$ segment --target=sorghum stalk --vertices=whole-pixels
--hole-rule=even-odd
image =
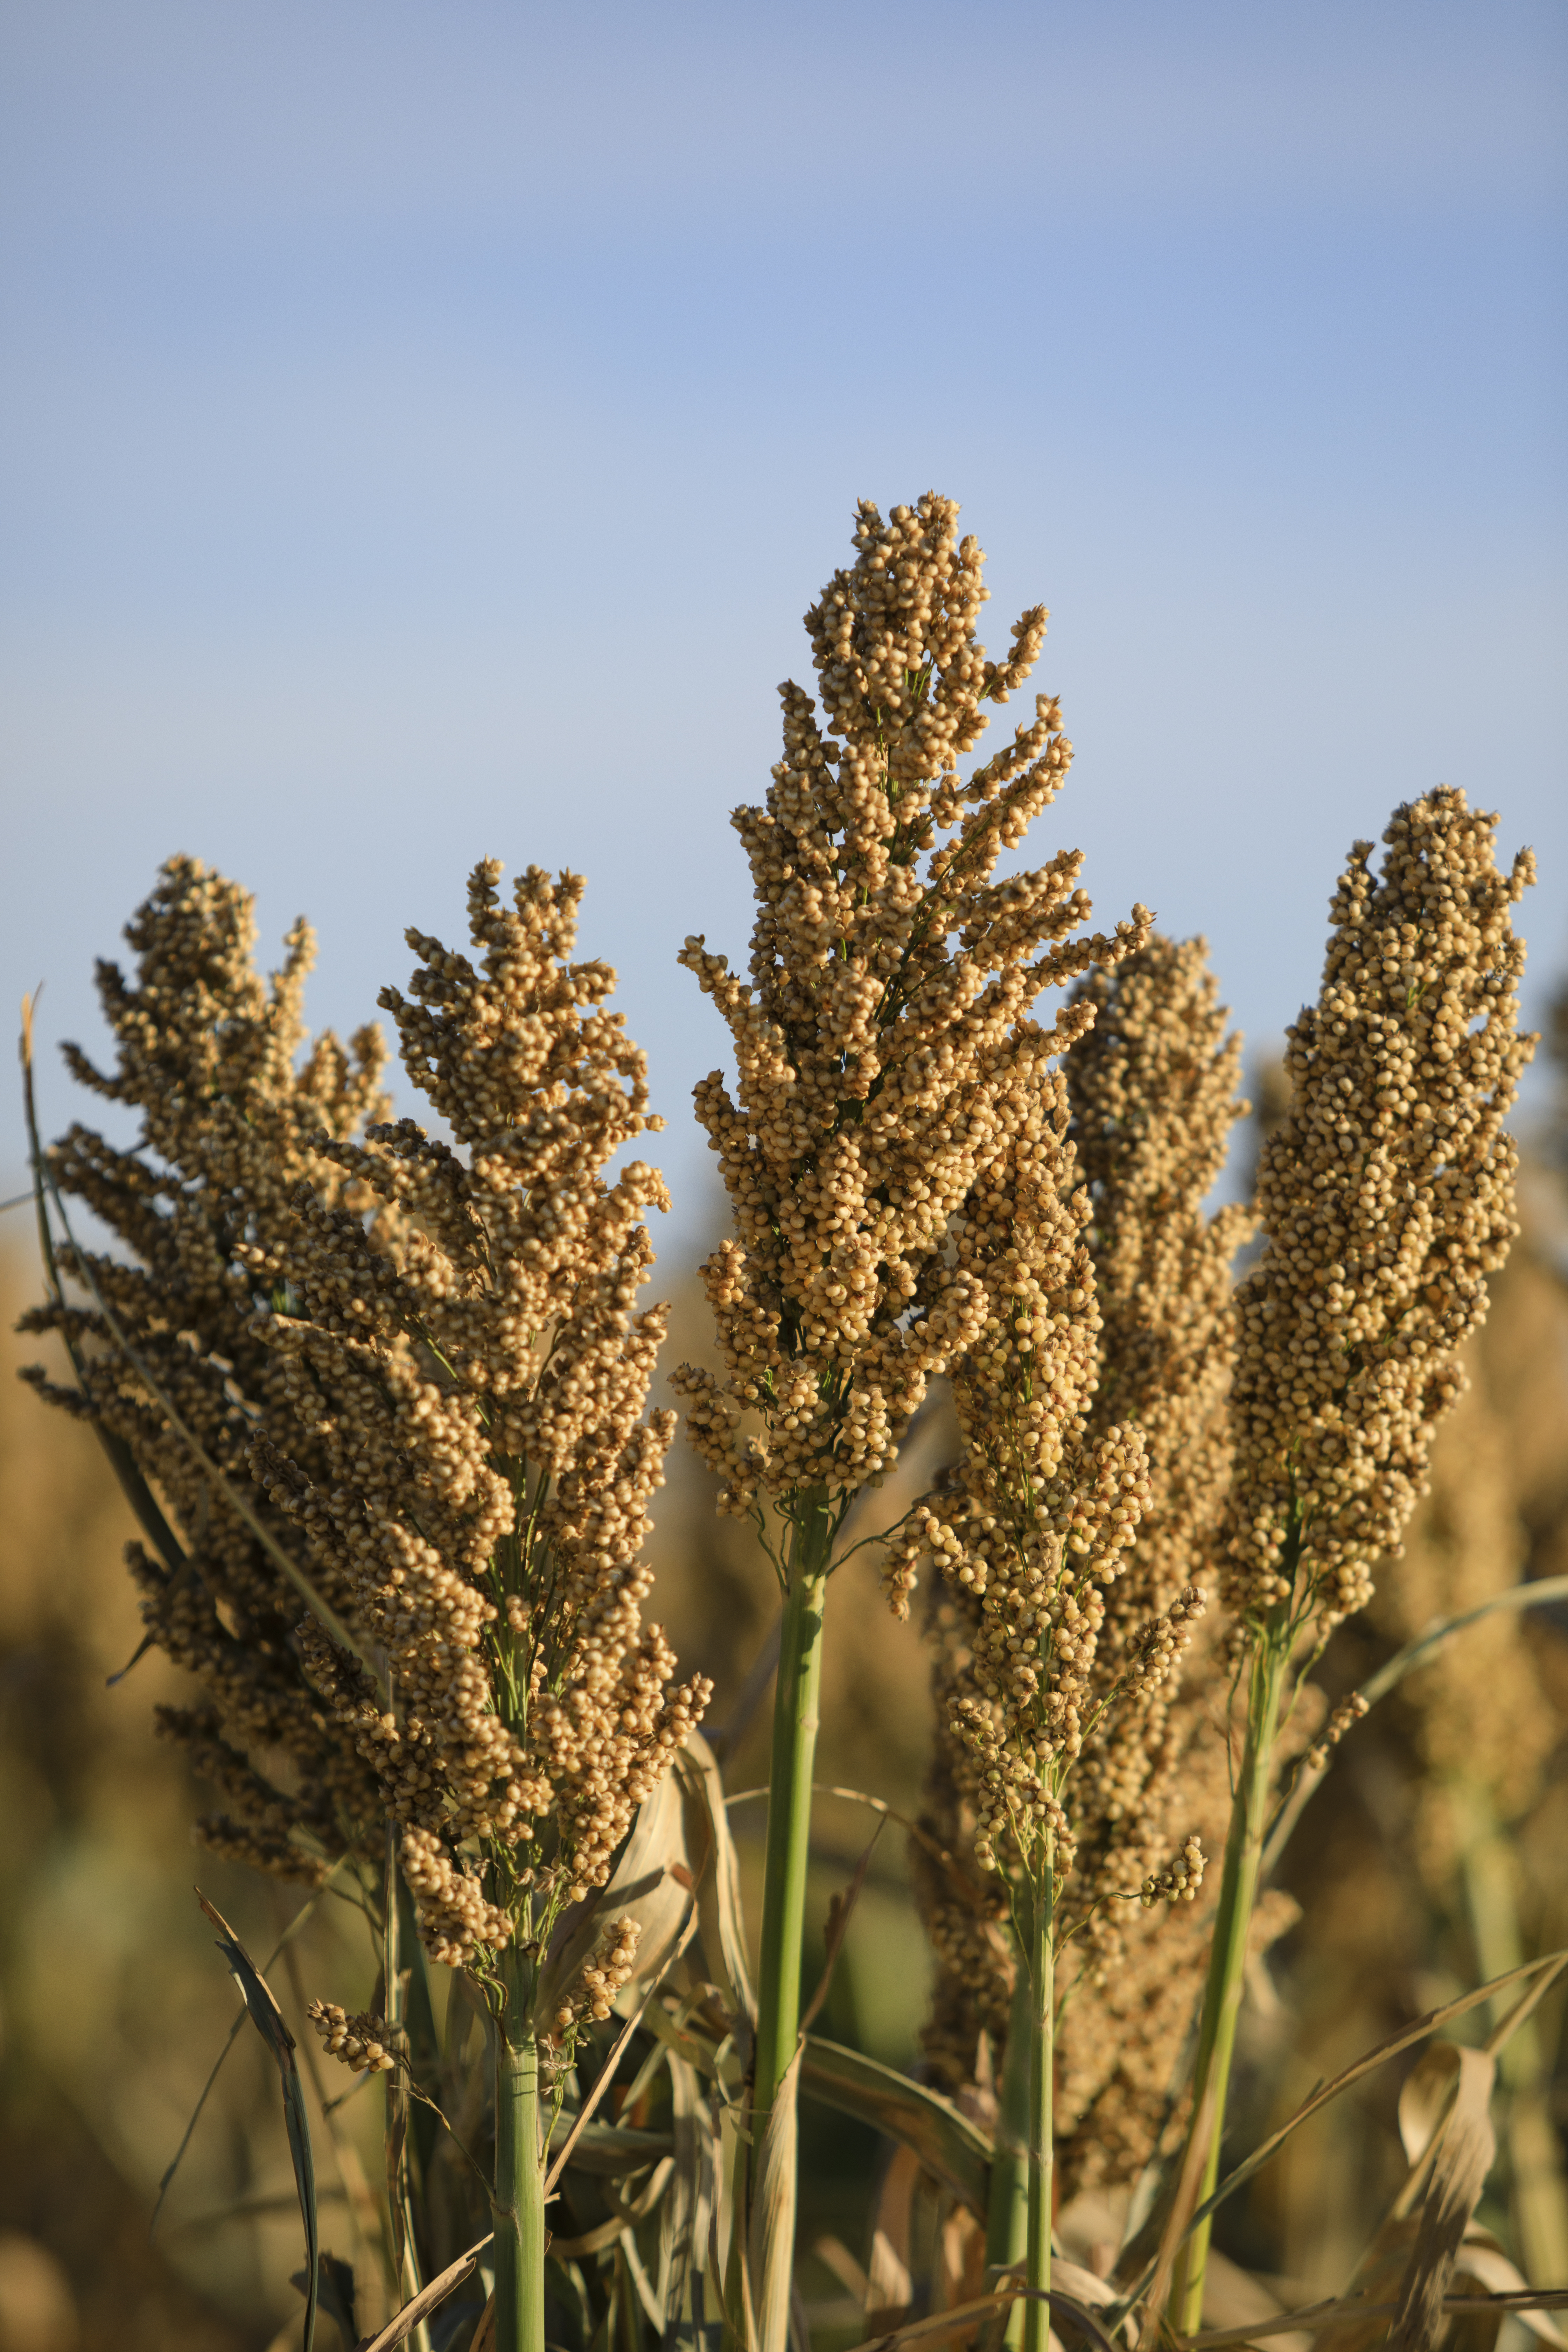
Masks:
[[[1089,912],[1077,852],[1060,852],[1040,871],[995,879],[997,863],[1056,795],[1071,757],[1055,698],[1041,696],[1009,743],[963,779],[959,768],[987,724],[986,704],[1005,702],[1028,678],[1046,635],[1043,607],[1021,615],[1005,659],[988,658],[974,632],[985,595],[978,544],[958,536],[956,506],[932,494],[884,518],[868,500],[857,509],[853,568],[837,572],[806,616],[821,705],[791,682],[783,688],[784,749],[763,804],[735,811],[757,898],[748,980],[693,936],[679,958],[721,1010],[734,1045],[735,1090],[716,1071],[695,1089],[697,1114],[718,1154],[735,1226],[703,1267],[724,1370],[682,1365],[672,1377],[696,1450],[721,1477],[719,1509],[758,1523],[769,1502],[795,1530],[783,1664],[755,2093],[761,2116],[794,2052],[807,1741],[789,1651],[812,1616],[810,1581],[826,1570],[826,1533],[857,1493],[889,1473],[929,1385],[974,1338],[988,1310],[983,1289],[951,1260],[950,1226],[1007,1139],[1002,1097],[1028,1085],[1094,1016],[1087,1008],[1044,1027],[1031,1017],[1037,997],[1143,942],[1150,919],[1141,908],[1110,937],[1067,937]]]
[[[1160,2133],[1173,2048],[1201,1995],[1208,1937],[1196,1932],[1195,1877],[1184,1846],[1179,1871],[1164,1867],[1181,1843],[1223,1844],[1231,1775],[1209,1732],[1212,1675],[1200,1647],[1155,1685],[1137,1663],[1154,1621],[1181,1601],[1184,1633],[1214,1552],[1227,1486],[1232,1256],[1248,1220],[1238,1208],[1205,1214],[1238,1115],[1239,1054],[1201,941],[1155,938],[1112,970],[1091,974],[1077,993],[1096,1020],[1064,1059],[1069,1145],[1090,1213],[1084,1234],[1098,1318],[1085,1431],[1093,1438],[1116,1423],[1137,1424],[1148,1451],[1149,1496],[1125,1569],[1100,1587],[1103,1612],[1086,1692],[1075,1700],[1081,1751],[1070,1767],[1071,1875],[1058,1838],[1054,1900],[1058,1948],[1073,1941],[1073,1996],[1058,2026],[1054,2168],[1063,2201],[1079,2186],[1137,2175]],[[1000,1928],[1008,1906],[952,1872],[924,1871],[917,1897],[937,1952],[936,2004],[922,2041],[949,2094],[973,2080],[979,2036],[1007,2042],[1000,2139],[1009,2138],[1008,2087],[1017,2092],[1016,2190],[1023,2217],[1029,2053],[1028,1969],[1009,1965]],[[945,1847],[973,1838],[978,1797],[969,1749],[954,1729],[952,1700],[970,1692],[973,1652],[986,1634],[987,1606],[970,1579],[933,1592],[926,1609],[937,1726],[923,1828]],[[1031,1317],[1027,1329],[987,1334],[994,1369],[999,1346],[1020,1347],[1017,1398],[1032,1414],[1036,1377],[1044,1408],[1050,1372]],[[981,1466],[980,1537],[1016,1454],[1005,1440]],[[994,2169],[989,2258],[1003,2263],[1012,2160]],[[1023,1204],[1016,1198],[985,1212],[1005,1251]],[[1078,1283],[1050,1283],[1053,1330]],[[1008,1410],[998,1397],[973,1418],[975,1436]],[[1066,1650],[1044,1663],[1053,1676],[1069,1663]],[[1141,1908],[1122,1899],[1137,1889],[1154,1896]],[[1168,1621],[1156,1644],[1183,1638]]]
[[[1053,2158],[1054,1971],[1061,1882],[1068,1882],[1077,1846],[1065,1800],[1087,1736],[1109,1712],[1133,1720],[1178,1661],[1205,1596],[1193,1585],[1128,1635],[1109,1685],[1096,1683],[1096,1665],[1109,1593],[1125,1566],[1151,1493],[1142,1433],[1120,1423],[1091,1432],[1100,1322],[1087,1233],[1094,1211],[1068,1140],[1065,1080],[1056,1072],[1001,1100],[1011,1118],[1007,1148],[972,1192],[956,1244],[958,1270],[987,1302],[986,1319],[953,1370],[952,1392],[963,1452],[889,1547],[884,1584],[900,1614],[921,1558],[931,1559],[967,1599],[967,1661],[953,1657],[943,1671],[949,1780],[981,1867],[1005,1884],[1014,1924],[1016,1978],[1028,1998],[1013,2008],[1007,2079],[1027,2057],[1026,2283],[1031,2292],[1017,2336],[1026,2348],[1042,2346],[1049,2270]],[[1191,1837],[1174,1868],[1144,1880],[1143,1901],[1180,1900],[1202,1875],[1201,1848]],[[999,2240],[1009,2220],[1006,2184],[999,2181],[990,2218]]]
[[[73,1065],[100,1095],[142,1108],[145,1142],[125,1154],[79,1129],[53,1156],[54,1181],[89,1202],[131,1247],[77,1269],[119,1303],[111,1323],[57,1300],[32,1322],[91,1338],[81,1391],[43,1392],[102,1423],[167,1499],[195,1574],[132,1554],[151,1635],[205,1683],[210,1705],[160,1718],[236,1806],[198,1826],[213,1849],[318,1885],[339,1858],[386,1856],[386,2021],[314,2003],[311,2021],[349,2065],[403,2055],[398,1878],[430,1960],[468,1971],[496,2024],[500,2343],[543,2352],[541,2036],[562,2065],[633,1972],[638,1922],[606,1920],[595,1949],[539,2017],[536,1958],[563,1915],[604,1888],[627,1830],[702,1713],[708,1684],[676,1685],[668,1643],[640,1618],[652,1574],[640,1554],[675,1416],[644,1412],[665,1311],[635,1309],[653,1255],[640,1211],[668,1197],[646,1162],[604,1175],[621,1146],[650,1130],[644,1058],[604,1004],[614,972],[573,958],[581,879],[528,868],[503,906],[494,860],[469,877],[470,959],[416,931],[410,997],[385,989],[407,1075],[450,1126],[451,1144],[376,1116],[380,1045],[364,1032],[348,1057],[330,1036],[297,1068],[309,935],[300,925],[268,990],[252,969],[250,902],[231,885],[176,859],[131,929],[139,984],[101,967],[100,988],[121,1052],[112,1075]],[[409,2084],[393,2092],[393,2236],[406,2240],[408,2179],[399,2161]],[[261,1489],[254,1512],[212,1498],[205,1461]],[[289,1757],[301,1795],[272,1787],[244,1749]],[[299,1561],[312,1614],[276,1569]],[[183,1400],[175,1423],[152,1366]]]
[[[1226,1599],[1251,1633],[1252,1656],[1246,1747],[1230,1832],[1196,2061],[1193,2130],[1209,2134],[1202,2193],[1215,2186],[1274,1746],[1291,1643],[1310,1623],[1323,1634],[1371,1599],[1373,1563],[1396,1554],[1426,1474],[1435,1432],[1466,1384],[1458,1351],[1487,1314],[1488,1283],[1515,1236],[1515,1146],[1501,1125],[1534,1043],[1516,1027],[1524,945],[1513,936],[1508,910],[1533,878],[1533,856],[1521,850],[1506,876],[1495,864],[1495,818],[1469,810],[1462,793],[1447,786],[1396,811],[1384,836],[1388,854],[1374,879],[1371,842],[1355,843],[1337,886],[1321,995],[1288,1032],[1289,1108],[1260,1156],[1257,1202],[1265,1250],[1237,1292],[1237,1356],[1232,1396],[1235,1471],[1227,1510]],[[1209,2230],[1194,2231],[1173,2285],[1177,2326],[1190,2332],[1201,2314]]]
[[[545,2352],[543,2270],[546,2239],[540,2092],[540,2051],[531,2021],[537,1975],[536,1966],[509,1948],[500,1958],[500,1970],[506,1995],[505,2010],[497,2017],[495,2042],[495,2341],[499,2352]]]
[[[1031,2292],[1026,2303],[1022,2333],[1024,2352],[1044,2352],[1049,2335],[1048,2305],[1044,2299],[1050,2288],[1054,2177],[1055,1950],[1055,1839],[1047,1832],[1031,1908],[1027,1949],[1029,1998],[1029,2121],[1026,2282]]]
[[[1027,1971],[1020,1962],[1015,1972],[1002,2080],[1000,2084],[988,2204],[986,2259],[988,2266],[1007,2267],[1026,2258],[1027,2221],[1027,2156],[1031,1990]],[[1015,2308],[1007,2334],[1015,2339],[1022,2325],[1022,2308]]]
[[[801,1965],[815,1750],[818,1727],[826,1586],[833,1523],[826,1492],[819,1489],[805,1497],[794,1528],[774,1704],[759,1964],[758,2016],[753,2101],[757,2146],[795,2049],[799,2027]]]
[[[1206,2124],[1208,2146],[1197,2199],[1201,2205],[1216,2186],[1229,2080],[1265,1833],[1275,1748],[1295,1625],[1285,1604],[1279,1606],[1260,1629],[1252,1656],[1246,1738],[1226,1849],[1194,2065],[1191,2129]],[[1179,2256],[1173,2286],[1173,2309],[1177,2328],[1189,2334],[1200,2325],[1213,2217],[1205,2217],[1190,2235]]]
[[[993,881],[996,862],[1057,793],[1071,756],[1054,699],[1037,697],[1034,720],[964,782],[957,764],[987,724],[983,702],[1005,701],[1029,674],[1046,633],[1043,607],[1021,616],[1009,660],[989,661],[973,634],[984,592],[979,547],[956,536],[956,507],[932,495],[883,520],[868,501],[858,510],[855,570],[837,573],[807,615],[826,725],[799,687],[784,686],[784,750],[764,806],[735,811],[759,901],[748,982],[694,936],[679,956],[728,1023],[738,1068],[736,1098],[716,1071],[695,1088],[696,1111],[719,1159],[736,1227],[702,1267],[725,1372],[683,1364],[672,1377],[694,1447],[721,1478],[720,1510],[756,1519],[764,1496],[793,1518],[797,1497],[820,1487],[842,1505],[889,1473],[929,1384],[977,1334],[985,1303],[950,1264],[949,1225],[1007,1138],[1000,1097],[1028,1084],[1095,1016],[1083,1006],[1044,1029],[1029,1016],[1042,992],[1122,957],[1149,937],[1145,908],[1108,936],[1065,938],[1090,912],[1077,852],[1059,853],[1041,872]]]

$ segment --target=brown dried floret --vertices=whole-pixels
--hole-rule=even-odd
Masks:
[[[310,2004],[306,2014],[322,2040],[326,2052],[356,2073],[392,2071],[395,2065],[396,2034],[384,2020],[371,2012],[349,2014],[340,2006],[317,2000]]]
[[[607,1925],[556,2011],[554,2022],[557,2034],[565,2034],[589,2021],[602,2021],[609,2017],[616,1995],[633,1975],[641,1931],[640,1923],[628,1916]]]

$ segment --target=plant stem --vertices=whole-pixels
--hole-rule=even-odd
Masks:
[[[789,1571],[775,1691],[759,1961],[758,2011],[752,2107],[753,2165],[783,2079],[795,2055],[799,2035],[801,1966],[815,1749],[818,1727],[825,1591],[834,1524],[826,1490],[816,1489],[804,1497],[792,1530]],[[790,2179],[780,2223],[793,2241],[797,2182]]]
[[[1049,2335],[1049,2311],[1043,2297],[1050,2289],[1054,2187],[1054,1837],[1047,1832],[1035,1899],[1031,1907],[1027,1977],[1030,2000],[1028,2024],[1028,2144],[1026,2283],[1034,2293],[1025,2304],[1022,2334],[1024,2352],[1045,2352]]]
[[[402,2070],[395,2068],[386,2074],[384,2145],[392,2309],[417,2292],[422,2283],[414,2230],[409,2175],[409,2121],[412,2103]],[[411,1970],[404,1965],[404,1927],[413,1921],[398,1867],[395,1825],[387,1820],[383,1920],[384,2014],[405,2054],[409,2051],[405,2025]],[[413,2352],[430,2352],[427,2323],[419,2321],[409,2338]]]
[[[1206,2105],[1208,2146],[1197,2201],[1202,2204],[1216,2185],[1229,2081],[1267,1817],[1269,1780],[1292,1636],[1288,1603],[1272,1611],[1257,1638],[1251,1660],[1246,1742],[1231,1813],[1194,2074],[1191,2132],[1204,2126]],[[1200,2326],[1212,2220],[1206,2219],[1191,2233],[1176,2261],[1171,2306],[1176,2329],[1191,2334]]]
[[[505,2010],[497,2020],[495,2069],[495,2342],[498,2352],[545,2352],[543,2270],[545,2247],[544,2177],[541,2136],[539,2048],[531,2025],[536,1971],[534,1965],[509,1948],[501,1957],[501,1976],[507,1997]]]
[[[986,2267],[1005,2268],[1025,2261],[1027,2240],[1027,2185],[1032,1995],[1026,1953],[1018,1949],[999,2097],[988,2200]],[[1015,2346],[1021,2341],[1025,2305],[1020,2301],[1010,2307],[1001,2339]]]

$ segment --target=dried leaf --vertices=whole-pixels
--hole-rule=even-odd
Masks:
[[[1160,2337],[1179,2252],[1194,2226],[1202,2179],[1212,2135],[1218,2083],[1212,2073],[1190,2129],[1155,2259],[1149,2276],[1140,2338],[1140,2352],[1151,2352]]]
[[[861,2352],[894,2352],[894,2348],[916,2344],[931,2347],[952,2336],[969,2335],[982,2322],[1023,2298],[1045,2301],[1053,2317],[1069,2320],[1100,2352],[1119,2352],[1114,2341],[1089,2309],[1075,2298],[1053,2288],[1045,2292],[1012,2285],[910,2324],[883,2336],[868,2340]]]
[[[1440,2041],[1424,2052],[1401,2088],[1398,2103],[1398,2126],[1408,2162],[1413,2168],[1420,2161],[1448,2112],[1460,2072],[1461,2052],[1457,2044]]]
[[[1356,2297],[1330,2300],[1282,2313],[1276,2318],[1252,2322],[1244,2327],[1214,2329],[1170,2339],[1180,2352],[1229,2352],[1229,2347],[1244,2347],[1263,2337],[1276,2337],[1307,2328],[1318,2336],[1320,2345],[1326,2339],[1321,2332],[1341,2320],[1379,2324],[1376,2334],[1399,2308],[1392,2301],[1373,2302]],[[1498,2294],[1450,2294],[1442,2300],[1444,2314],[1525,2317],[1531,2312],[1568,2307],[1568,2288]]]
[[[1489,2110],[1495,2077],[1494,2061],[1483,2050],[1458,2050],[1458,2073],[1453,2103],[1432,2169],[1423,2206],[1416,2240],[1400,2294],[1398,2317],[1389,2337],[1390,2352],[1424,2352],[1436,2342],[1458,2250],[1469,2224],[1497,2149]]]
[[[754,2022],[757,2000],[751,1976],[739,1869],[718,1762],[700,1733],[694,1733],[675,1763],[689,1806],[701,1825],[701,1835],[690,1841],[698,1855],[707,1854],[707,1867],[699,1871],[699,1934],[705,1969],[731,2017]]]
[[[988,2137],[944,2096],[858,2053],[816,2036],[806,2036],[802,2063],[801,2088],[819,2102],[863,2120],[919,2157],[923,2168],[958,2200],[983,2218],[986,2210],[993,2146]]]
[[[1557,1950],[1509,1971],[1417,2019],[1384,2040],[1329,2082],[1318,2087],[1292,2116],[1219,2183],[1213,2194],[1196,2209],[1188,2226],[1193,2227],[1255,2175],[1303,2124],[1348,2088],[1394,2056],[1515,1983],[1538,1977],[1543,1969],[1556,1973],[1568,1959],[1568,1950]],[[1142,2302],[1154,2275],[1152,2263],[1137,2284],[1121,2299],[1121,2310]]]
[[[428,2283],[373,2337],[363,2339],[355,2352],[393,2352],[393,2348],[405,2341],[418,2325],[474,2272],[478,2257],[492,2241],[491,2232],[458,2257]]]
[[[571,2163],[576,2170],[614,2178],[640,2171],[671,2153],[673,2145],[670,2135],[589,2122],[572,2147]]]
[[[833,2234],[824,2234],[816,2239],[811,2250],[816,2258],[825,2265],[863,2311],[868,2305],[868,2274],[842,2241]]]
[[[571,1907],[559,1922],[541,1972],[534,2012],[537,2022],[548,2027],[608,1923],[626,1916],[637,1922],[639,1932],[633,1981],[643,1983],[662,1975],[689,1909],[691,1872],[681,1790],[672,1773],[665,1775],[640,1808],[608,1882],[591,1900]]]
[[[597,2255],[616,2245],[626,2233],[628,2224],[623,2215],[616,2213],[578,2236],[551,2241],[549,2252],[552,2257],[565,2261]]]
[[[787,2352],[794,2263],[795,2189],[798,2137],[797,2105],[802,2054],[798,2047],[774,2094],[756,2161],[752,2185],[748,2260],[758,2352]]]
[[[1489,2294],[1528,2294],[1528,2281],[1489,2232],[1471,2231],[1462,2244],[1455,2263],[1455,2281],[1470,2280]],[[1567,2342],[1562,2331],[1539,2311],[1520,2310],[1517,2315],[1539,2339],[1561,2352]]]
[[[865,2319],[868,2332],[882,2333],[899,2325],[913,2307],[914,2293],[910,2269],[913,2199],[923,2168],[912,2149],[898,2147],[885,2169],[873,2218],[870,2258],[865,2290]]]
[[[689,2288],[694,2247],[699,2242],[699,2213],[702,2190],[702,2134],[699,2115],[699,2093],[696,2075],[690,2066],[672,2052],[665,2054],[670,2084],[673,2172],[660,2221],[658,2295],[665,2331],[676,2326],[681,2318]]]

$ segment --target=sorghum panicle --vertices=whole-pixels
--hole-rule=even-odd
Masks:
[[[1446,786],[1398,810],[1384,836],[1387,854],[1374,880],[1372,843],[1357,842],[1336,890],[1321,992],[1289,1032],[1289,1109],[1261,1153],[1257,1196],[1265,1251],[1238,1291],[1238,1357],[1233,1402],[1237,1462],[1228,1523],[1227,1600],[1247,1618],[1289,1601],[1331,1625],[1366,1603],[1377,1559],[1395,1553],[1425,1479],[1434,1431],[1464,1386],[1458,1351],[1487,1312],[1487,1275],[1500,1267],[1515,1234],[1516,1147],[1502,1125],[1535,1041],[1518,1033],[1518,990],[1524,955],[1509,911],[1534,876],[1532,854],[1521,850],[1507,875],[1494,862],[1495,817],[1469,811],[1462,792]]]
[[[986,725],[986,702],[1004,702],[1028,677],[1045,635],[1043,608],[1020,617],[1005,660],[989,659],[974,633],[984,592],[979,546],[959,536],[954,504],[931,494],[883,518],[865,500],[858,509],[855,565],[836,574],[807,616],[821,709],[794,683],[784,686],[784,750],[763,806],[736,811],[758,901],[748,982],[695,938],[681,956],[728,1022],[737,1059],[738,1100],[716,1072],[697,1088],[697,1112],[720,1159],[735,1228],[703,1268],[728,1377],[684,1366],[676,1377],[694,1444],[724,1479],[721,1507],[749,1513],[759,1496],[853,1490],[885,1473],[928,1385],[971,1341],[988,1310],[971,1272],[950,1264],[948,1229],[979,1175],[1006,1145],[1004,1097],[1028,1083],[1092,1016],[1066,1011],[1047,1029],[1029,1017],[1037,995],[1142,942],[1149,919],[1141,908],[1110,937],[1068,939],[1089,914],[1078,852],[1060,852],[1040,871],[995,879],[995,865],[1058,793],[1071,757],[1056,701],[1042,696],[1010,743],[962,782],[957,766]]]

